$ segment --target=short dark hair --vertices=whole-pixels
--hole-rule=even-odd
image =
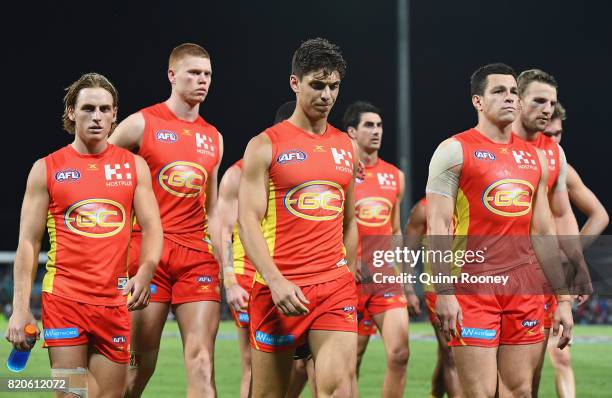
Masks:
[[[555,105],[553,113],[551,117],[551,120],[559,118],[563,121],[564,119],[565,121],[567,117],[566,110],[563,105],[559,102],[558,101]]]
[[[84,74],[77,80],[65,89],[66,93],[63,100],[64,104],[64,110],[62,120],[64,130],[71,134],[75,134],[76,123],[69,118],[69,111],[74,111],[80,91],[86,88],[102,88],[111,94],[113,102],[112,105],[115,110],[118,106],[118,92],[112,83],[104,76],[94,72]],[[114,121],[111,127],[111,134],[117,124]]]
[[[370,103],[366,101],[356,101],[347,108],[344,114],[342,119],[344,130],[347,131],[349,127],[357,128],[361,120],[361,115],[368,112],[375,113],[379,115],[381,114],[380,109]]]
[[[277,110],[275,115],[274,122],[275,124],[283,121],[289,118],[293,113],[295,109],[296,105],[296,101],[294,100],[286,102],[280,106]]]
[[[344,77],[347,65],[338,46],[323,38],[316,38],[304,41],[295,52],[292,59],[292,74],[297,76],[300,80],[306,74],[313,71],[323,70],[326,76],[336,71],[339,73],[341,79]]]
[[[471,95],[478,95],[483,96],[487,84],[488,76],[494,74],[508,75],[512,75],[516,80],[516,74],[513,68],[505,64],[501,63],[493,63],[481,67],[474,72],[471,77],[470,81]]]
[[[519,95],[523,95],[530,83],[535,82],[539,82],[547,84],[557,89],[558,88],[558,84],[553,76],[539,69],[530,69],[524,71],[518,76],[517,80],[519,91]]]

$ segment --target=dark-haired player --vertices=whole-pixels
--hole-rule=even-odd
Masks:
[[[9,321],[7,340],[25,349],[24,325],[36,322],[29,309],[32,278],[36,273],[37,258],[46,224],[50,238],[50,247],[43,285],[42,310],[45,344],[48,348],[52,377],[69,379],[68,389],[57,396],[120,397],[125,387],[130,341],[130,320],[128,311],[139,310],[148,305],[150,296],[149,284],[161,253],[162,233],[158,210],[152,190],[148,167],[142,158],[108,143],[107,138],[115,125],[118,97],[116,89],[104,76],[89,72],[72,84],[64,97],[64,129],[75,137],[72,143],[36,162],[30,172],[22,208],[19,242],[14,267],[14,281],[13,313]],[[136,214],[141,222],[143,234],[142,244],[145,249],[139,259],[139,271],[128,280],[127,273],[128,246],[132,213]]]
[[[212,77],[211,61],[208,52],[198,45],[187,43],[175,47],[169,57],[168,78],[172,88],[170,97],[167,101],[145,108],[123,120],[109,140],[113,143],[133,151],[144,157],[150,167],[164,231],[164,251],[152,283],[151,305],[144,311],[132,316],[132,357],[128,380],[127,396],[140,396],[155,369],[162,331],[171,307],[177,318],[183,343],[185,366],[187,373],[188,396],[213,396],[216,392],[214,380],[214,344],[220,316],[219,266],[212,253],[212,245],[207,232],[208,216],[214,217],[214,209],[217,198],[217,170],[222,157],[223,143],[221,135],[215,127],[203,120],[199,113],[200,105],[209,93]],[[136,225],[130,251],[130,273],[138,266],[133,261],[141,250],[140,246],[141,236]]]
[[[463,391],[469,397],[494,397],[499,382],[499,396],[531,396],[531,382],[538,363],[543,339],[540,322],[544,318],[543,298],[523,287],[537,284],[530,240],[530,232],[538,236],[554,234],[546,194],[547,170],[544,157],[531,145],[512,134],[512,124],[516,119],[519,102],[518,89],[514,71],[505,64],[490,64],[478,69],[471,78],[472,103],[479,116],[476,127],[445,140],[436,150],[431,160],[427,188],[427,212],[428,246],[430,250],[448,250],[451,246],[450,227],[455,213],[455,236],[467,236],[463,247],[468,250],[487,250],[480,265],[473,261],[463,266],[461,272],[484,276],[507,275],[510,285],[483,291],[477,286],[447,283],[444,279],[435,284],[437,296],[436,311],[443,331],[452,346]],[[533,238],[536,254],[555,291],[563,292],[562,269],[555,240],[544,241]],[[570,340],[572,327],[571,296],[560,293],[555,324],[556,333],[560,322],[564,327],[559,346],[564,347]],[[434,275],[443,270],[449,276],[449,269],[434,261]],[[555,253],[547,259],[546,254]]]
[[[314,356],[317,394],[321,397],[350,397],[354,378],[357,337],[355,281],[347,265],[353,265],[357,241],[357,229],[354,217],[354,202],[353,185],[357,156],[352,141],[348,136],[326,122],[335,101],[347,66],[338,47],[324,39],[317,38],[303,42],[293,55],[290,85],[296,95],[296,110],[289,119],[266,130],[251,140],[245,153],[239,193],[239,230],[246,252],[258,271],[251,293],[249,308],[252,353],[253,397],[284,397],[288,386],[294,348],[307,341]]]

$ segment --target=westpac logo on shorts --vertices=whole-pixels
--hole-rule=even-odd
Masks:
[[[480,150],[476,150],[474,153],[474,157],[477,159],[482,160],[495,161],[496,157],[494,153],[488,151]]]
[[[80,201],[70,206],[64,213],[64,220],[65,224],[69,230],[79,235],[94,238],[104,238],[113,236],[121,232],[125,224],[126,216],[123,206],[119,203],[110,199],[98,198],[93,198]]]
[[[112,337],[112,342],[116,344],[121,344],[126,343],[126,340],[125,336],[116,336]]]
[[[168,143],[174,143],[178,141],[178,135],[175,133],[169,130],[160,130],[155,133],[156,140],[161,142]]]
[[[281,346],[288,345],[293,343],[295,339],[293,335],[271,335],[258,330],[256,333],[255,340],[261,343],[273,346]]]
[[[78,337],[78,329],[75,327],[71,327],[67,328],[44,329],[44,340],[51,339],[65,339],[74,338]]]
[[[322,180],[313,180],[301,184],[288,191],[285,195],[284,202],[285,207],[291,214],[304,219],[314,221],[320,221],[333,220],[343,211],[344,201],[344,192],[341,186],[335,182]]]
[[[383,197],[366,197],[368,198],[363,198],[356,202],[355,207],[355,214],[358,223],[365,226],[375,227],[384,225],[389,221],[393,206],[389,200]]]
[[[158,177],[158,182],[163,189],[175,196],[182,197],[194,197],[199,196],[201,192],[204,188],[207,180],[207,173],[203,166],[196,163],[184,161],[175,161],[164,166],[160,171]]]
[[[74,169],[66,169],[64,170],[60,170],[55,173],[54,177],[57,182],[75,182],[79,180],[81,175],[79,171]]]
[[[476,338],[488,340],[493,340],[496,336],[496,332],[495,330],[475,328],[463,327],[461,331],[461,337],[472,338]]]
[[[249,317],[248,313],[244,312],[239,312],[238,314],[238,318],[239,322],[244,323],[249,323]]]
[[[290,150],[283,152],[277,157],[276,162],[281,165],[286,164],[301,162],[307,159],[306,153],[300,150]]]
[[[526,180],[516,179],[503,179],[495,182],[488,186],[483,193],[482,198],[482,203],[487,209],[495,214],[507,217],[518,217],[526,214],[531,210],[532,200],[535,191],[533,185]]]
[[[154,284],[150,284],[150,290],[152,295],[157,293],[157,285]]]

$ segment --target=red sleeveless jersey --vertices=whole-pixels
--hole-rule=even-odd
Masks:
[[[164,102],[144,109],[140,111],[146,121],[141,146],[138,153],[146,160],[151,171],[154,192],[158,203],[165,237],[174,242],[196,250],[212,252],[212,247],[207,233],[206,190],[208,179],[219,159],[219,134],[216,128],[199,117],[192,123],[177,118]]]
[[[309,285],[332,280],[347,272],[343,239],[343,215],[346,192],[353,176],[355,154],[349,136],[328,124],[325,133],[321,135],[310,134],[286,120],[264,131],[272,143],[272,160],[269,170],[269,195],[267,209],[262,226],[271,256],[282,274],[291,281],[299,285]]]
[[[560,164],[560,156],[559,145],[551,138],[539,132],[536,141],[527,141],[531,144],[544,151],[546,156],[548,169],[548,184],[547,184],[550,194],[552,192],[552,188],[556,182],[559,175],[561,165]]]
[[[126,299],[121,290],[127,282],[127,255],[131,229],[132,203],[137,180],[136,168],[134,155],[128,151],[109,144],[103,152],[98,154],[81,154],[69,145],[45,157],[47,187],[50,198],[47,223],[51,246],[49,250],[42,290],[61,297],[89,304],[112,306],[125,305]]]
[[[453,136],[461,143],[463,154],[463,162],[455,207],[455,236],[470,236],[465,249],[476,250],[485,250],[485,265],[488,272],[493,270],[502,272],[523,264],[533,263],[535,260],[531,254],[529,237],[534,195],[542,172],[535,147],[512,134],[508,144],[495,143],[474,129]]]
[[[254,265],[250,261],[245,252],[244,247],[240,239],[238,231],[238,225],[236,224],[233,232],[232,247],[234,262],[234,273],[239,275],[243,275],[249,278],[252,278],[256,271]],[[243,163],[243,159],[240,159],[230,167],[236,167],[242,171]]]

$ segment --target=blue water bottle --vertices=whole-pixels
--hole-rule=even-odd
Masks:
[[[25,367],[30,355],[31,350],[34,346],[36,342],[37,330],[36,326],[31,324],[27,324],[24,329],[26,336],[26,343],[29,345],[30,349],[23,351],[24,350],[19,350],[14,346],[8,358],[7,363],[7,368],[13,372],[21,372]]]

